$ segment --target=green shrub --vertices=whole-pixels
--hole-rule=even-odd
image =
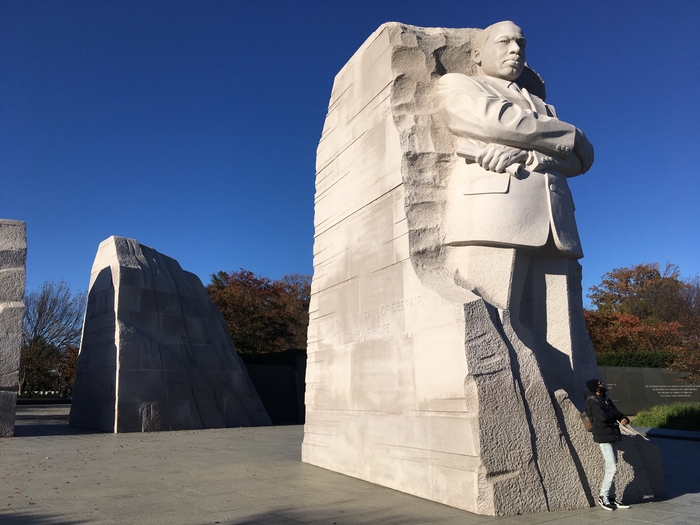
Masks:
[[[597,353],[596,358],[599,366],[616,366],[635,367],[658,368],[668,368],[673,362],[673,354],[665,351],[618,351],[614,352]]]
[[[675,403],[671,405],[663,405],[655,406],[648,410],[640,412],[634,419],[633,424],[639,426],[680,430],[691,430],[700,431],[700,403]]]

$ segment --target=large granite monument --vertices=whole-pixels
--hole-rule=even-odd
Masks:
[[[518,27],[509,22],[482,29],[419,28],[391,22],[378,28],[336,76],[317,157],[314,262],[310,315],[303,461],[474,512],[497,515],[579,508],[591,505],[603,475],[601,452],[581,425],[586,380],[599,375],[583,318],[580,264],[581,250],[567,178],[586,172],[593,162],[593,149],[581,130],[557,118],[554,107],[545,103],[544,81],[524,63],[524,39]],[[629,438],[619,446],[618,494],[633,502],[664,494],[659,451],[641,438]]]
[[[24,309],[25,274],[27,246],[26,239],[26,226],[24,222],[12,220],[0,220],[0,437],[10,437],[14,435],[15,414],[18,389],[18,379],[22,341]]]
[[[269,425],[270,420],[240,358],[236,353],[221,313],[211,301],[198,276],[183,270],[177,261],[131,239],[113,236],[101,243],[93,265],[69,423],[109,432],[130,432]]]

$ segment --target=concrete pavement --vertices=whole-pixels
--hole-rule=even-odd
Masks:
[[[140,434],[110,434],[92,433],[66,426],[68,406],[47,407],[19,407],[15,438],[0,439],[0,525],[89,524],[287,524],[312,523],[341,525],[370,524],[510,525],[538,524],[567,525],[596,523],[688,525],[700,523],[700,442],[653,438],[662,450],[669,500],[636,505],[629,510],[605,511],[600,508],[499,518],[475,515],[299,462],[303,426],[220,429]]]

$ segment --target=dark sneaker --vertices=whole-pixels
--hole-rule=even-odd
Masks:
[[[609,497],[602,496],[598,496],[597,500],[596,501],[599,506],[604,509],[609,511],[613,511],[615,509],[614,508],[608,498]]]
[[[623,509],[629,509],[631,505],[627,505],[620,501],[615,499],[616,498],[611,498],[610,500],[609,498],[609,502],[614,508]]]

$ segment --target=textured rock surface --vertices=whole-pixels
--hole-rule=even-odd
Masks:
[[[526,289],[524,295],[547,310],[530,309],[511,320],[511,310],[495,308],[460,285],[450,266],[455,253],[445,242],[456,209],[454,195],[455,139],[440,118],[433,86],[444,73],[472,73],[471,52],[478,29],[420,28],[390,22],[377,29],[336,76],[317,156],[314,261],[308,349],[305,433],[301,460],[473,512],[496,515],[578,508],[592,504],[603,459],[581,424],[574,404],[583,404],[583,381],[597,374],[595,357],[583,323],[579,264],[575,261],[532,258],[523,265],[516,251],[469,245],[469,271],[494,284],[512,281],[514,270],[542,274],[541,288]],[[621,471],[625,488],[624,498],[631,500],[661,494],[645,478],[641,468],[653,466],[653,476],[662,477],[657,451],[651,450],[649,460],[641,457],[650,446],[624,444],[639,453],[621,452]],[[519,80],[532,93],[544,97],[544,86],[537,74],[527,68]],[[515,331],[529,315],[532,328],[524,343]],[[534,278],[520,279],[533,287]]]
[[[498,313],[481,300],[465,304],[466,333],[465,337],[468,374],[465,380],[465,394],[469,405],[473,407],[478,419],[479,437],[477,447],[481,462],[479,473],[478,512],[488,514],[513,514],[585,507],[592,502],[583,485],[568,442],[562,438],[565,434],[558,422],[556,412],[533,355],[525,346],[512,344],[508,332],[509,323],[504,319],[506,338],[493,321]]]
[[[464,383],[467,370],[464,354],[464,316],[462,303],[451,303],[420,282],[409,257],[408,227],[404,205],[406,196],[401,167],[403,154],[391,107],[392,95],[397,77],[392,63],[398,59],[408,67],[415,67],[415,55],[397,49],[404,37],[415,42],[415,35],[407,34],[399,24],[386,24],[373,34],[336,77],[317,157],[314,259],[306,383],[306,419],[302,461],[475,512],[480,458],[475,447],[476,415],[466,409]]]
[[[24,222],[11,220],[0,220],[0,437],[10,437],[14,435],[15,410],[18,385],[18,375],[21,350],[24,309],[25,272],[27,247],[26,240],[26,226]]]
[[[129,432],[213,428],[270,424],[269,419],[240,359],[237,355],[220,312],[211,302],[199,278],[181,269],[177,261],[131,239],[111,237],[101,243],[93,266],[69,424],[113,432]]]
[[[615,477],[615,491],[623,496],[624,500],[637,502],[666,497],[666,493],[659,447],[639,436],[629,436],[623,435],[622,440],[617,446],[618,471]],[[587,495],[591,498],[596,496],[604,475],[605,465],[599,446],[593,442],[589,433],[581,431],[580,413],[562,389],[555,393],[557,415],[565,436],[572,451],[572,455]]]

